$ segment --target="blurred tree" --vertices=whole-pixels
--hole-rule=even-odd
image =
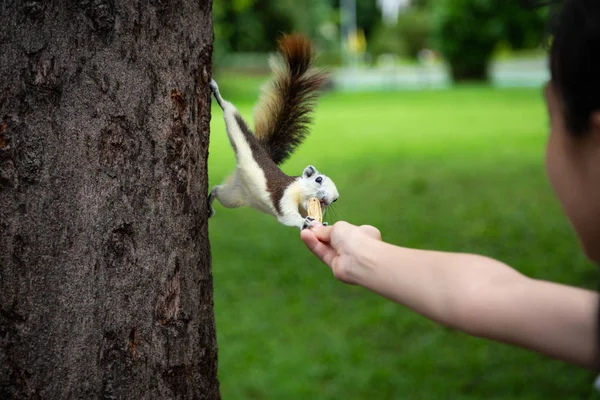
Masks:
[[[416,59],[419,51],[430,46],[431,30],[431,11],[425,7],[420,7],[412,6],[399,14],[395,25],[390,25],[382,22],[378,24],[370,38],[369,45],[369,53],[375,57],[385,53],[397,54],[395,55]]]
[[[379,9],[375,0],[356,0],[357,24],[358,28],[362,29],[366,37],[369,38],[376,27],[380,23],[382,19],[381,11]]]
[[[269,52],[275,50],[277,37],[282,33],[298,32],[308,35],[316,41],[326,42],[323,32],[323,25],[332,19],[332,0],[223,0],[214,3],[215,47],[215,57],[217,61],[224,55],[231,52]]]
[[[292,16],[293,12],[277,1],[233,0],[223,0],[215,3],[215,40],[222,50],[237,52],[263,52],[274,49],[275,39],[278,32],[287,32],[291,30],[293,25]]]
[[[399,15],[397,26],[398,28],[398,33],[405,42],[408,56],[412,58],[416,58],[418,53],[421,49],[429,47],[429,41],[431,34],[431,14],[428,9],[411,8]]]
[[[430,9],[432,1],[430,0],[411,0],[411,7],[419,9]]]
[[[402,57],[409,55],[408,46],[399,33],[398,26],[394,26],[383,23],[380,23],[376,28],[367,44],[368,52],[372,57],[374,61],[380,56],[384,54],[391,54]]]
[[[437,49],[444,55],[450,65],[452,77],[455,81],[474,80],[488,80],[488,65],[496,45],[501,41],[506,41],[514,48],[520,49],[534,46],[540,41],[545,22],[545,18],[541,11],[534,11],[523,9],[517,2],[500,0],[438,0],[433,7],[433,34]]]
[[[356,8],[356,19],[357,29],[361,29],[364,33],[365,37],[369,38],[382,20],[382,15],[376,0],[355,0]],[[340,0],[333,0],[332,6],[336,13],[340,13]]]

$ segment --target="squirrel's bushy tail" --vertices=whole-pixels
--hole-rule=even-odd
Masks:
[[[273,79],[263,88],[261,97],[255,109],[254,115],[255,125],[255,133],[261,143],[267,150],[271,158],[276,164],[280,164],[288,158],[298,145],[302,143],[309,131],[308,126],[311,122],[311,113],[320,88],[328,77],[324,72],[313,67],[314,56],[309,39],[298,35],[284,35],[279,41],[279,50],[277,56],[270,60],[271,67],[274,75]]]

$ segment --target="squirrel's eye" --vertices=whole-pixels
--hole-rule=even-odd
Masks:
[[[323,179],[322,177],[317,177],[315,181],[320,184],[322,183]]]

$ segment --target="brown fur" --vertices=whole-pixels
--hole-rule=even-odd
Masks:
[[[294,182],[295,178],[287,175],[272,161],[265,148],[261,146],[254,134],[251,131],[241,116],[237,113],[236,120],[245,137],[251,149],[253,157],[264,173],[267,184],[267,188],[277,212],[281,215],[280,201],[283,196],[285,190],[290,184]]]
[[[279,41],[279,65],[273,65],[274,78],[264,90],[255,111],[255,133],[260,143],[267,151],[272,161],[278,165],[284,162],[303,141],[309,133],[309,124],[313,121],[310,115],[318,95],[318,90],[328,77],[324,72],[313,68],[314,57],[309,38],[297,35],[284,35]]]

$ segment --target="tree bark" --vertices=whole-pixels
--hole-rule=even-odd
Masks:
[[[211,0],[84,0],[24,1],[2,0],[0,10],[0,399],[218,399],[216,331],[213,310],[211,261],[207,225],[207,152],[209,141],[210,93],[205,80],[210,77],[213,37]]]

